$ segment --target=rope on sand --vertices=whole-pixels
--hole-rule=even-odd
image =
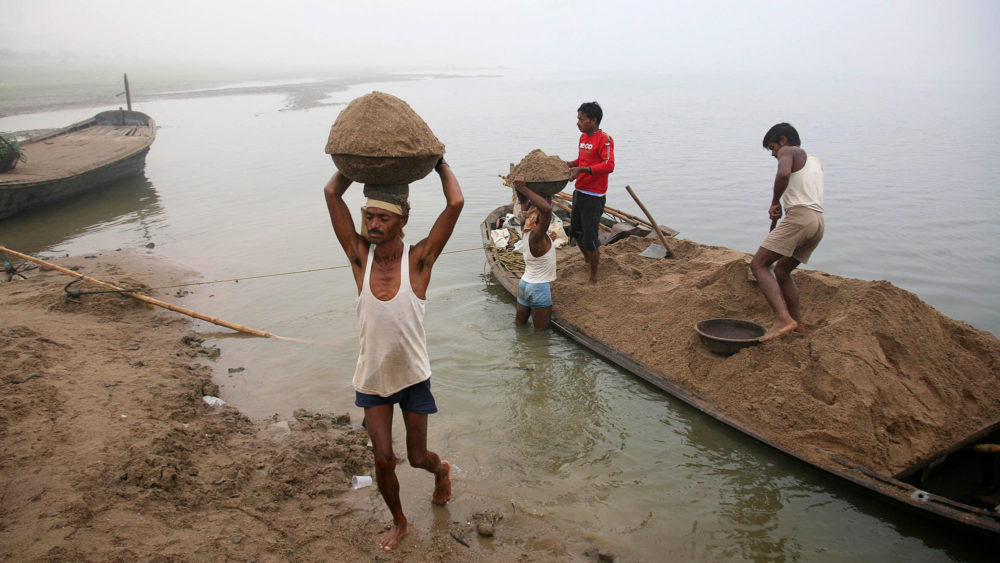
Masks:
[[[137,293],[138,289],[127,289],[80,274],[45,261],[10,249],[0,245],[0,253],[6,253],[76,278],[71,284],[80,281],[85,281],[109,288],[108,290],[99,292],[84,292],[77,290],[67,290],[67,294],[74,295],[79,295],[91,293],[116,293],[176,312],[244,333],[268,338],[305,343],[315,343],[314,341],[281,336],[268,332],[233,323],[149,297]],[[311,269],[203,282],[196,282],[151,288],[142,288],[142,292],[160,289],[168,289],[188,286],[209,284],[280,276],[346,268],[350,264],[337,266]],[[482,249],[480,247],[445,252],[441,254],[450,254]],[[5,257],[4,263],[9,264]]]

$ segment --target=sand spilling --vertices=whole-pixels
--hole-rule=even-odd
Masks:
[[[699,341],[692,326],[700,320],[717,317],[743,318],[770,326],[773,317],[755,282],[748,275],[749,254],[680,240],[671,244],[677,258],[668,260],[639,257],[650,241],[633,237],[603,248],[599,285],[587,286],[588,271],[577,249],[559,250],[559,279],[553,283],[554,313],[635,358],[652,372],[663,375],[713,401],[713,407],[805,459],[821,462],[833,454],[884,473],[896,475],[1000,418],[1000,339],[941,314],[914,295],[887,282],[845,278],[803,269],[793,274],[801,292],[806,335],[795,334],[724,357],[709,352]]]

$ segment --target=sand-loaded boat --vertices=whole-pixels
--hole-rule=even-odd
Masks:
[[[156,127],[154,120],[142,112],[126,110],[103,111],[90,118],[50,133],[20,142],[20,148],[25,158],[12,169],[0,174],[0,219],[41,207],[82,194],[120,179],[139,174],[144,170],[146,155],[155,139]]]
[[[704,347],[693,327],[703,318],[741,316],[768,323],[771,314],[748,270],[749,254],[672,238],[673,258],[650,259],[641,254],[652,242],[650,225],[609,207],[604,218],[600,283],[594,288],[586,283],[586,268],[576,248],[559,249],[559,280],[553,283],[552,327],[611,363],[740,432],[893,503],[975,535],[1000,539],[1000,339],[941,314],[912,294],[889,283],[842,278],[817,271],[796,272],[806,311],[807,333],[744,348],[726,357]],[[517,228],[502,237],[494,233],[513,210],[511,204],[496,208],[481,224],[483,246],[493,279],[515,297],[524,260],[514,248]],[[556,194],[556,213],[568,220],[569,196]],[[593,322],[602,318],[615,320],[611,323]]]

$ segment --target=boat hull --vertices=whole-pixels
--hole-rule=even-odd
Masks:
[[[554,307],[550,323],[555,329],[622,369],[637,376],[667,393],[717,420],[810,466],[829,473],[863,489],[883,500],[964,531],[995,541],[1000,541],[1000,514],[929,493],[893,476],[885,475],[832,455],[824,462],[816,462],[803,458],[780,444],[761,435],[732,417],[714,407],[711,398],[702,396],[676,383],[663,374],[657,373],[609,344],[588,334],[581,328],[559,314],[558,307]],[[507,270],[502,261],[498,259],[491,243],[490,230],[497,220],[511,211],[511,205],[498,207],[481,224],[481,234],[487,262],[494,278],[507,292],[516,298],[519,277]],[[1000,422],[977,431],[968,439],[971,441],[1000,433]]]
[[[0,219],[49,205],[82,194],[124,178],[139,174],[144,170],[146,156],[155,138],[155,121],[141,112],[109,111],[50,134],[23,143],[29,159],[26,165],[0,176]],[[79,142],[79,138],[98,128],[105,134],[87,137],[88,143]],[[113,144],[125,145],[109,151],[105,148]],[[56,153],[53,146],[60,148],[61,152]]]

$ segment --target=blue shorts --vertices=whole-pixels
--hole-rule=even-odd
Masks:
[[[517,298],[517,304],[531,308],[535,308],[548,307],[552,306],[551,288],[549,282],[537,283],[529,283],[522,280],[519,282]]]
[[[438,410],[430,388],[430,378],[413,385],[386,397],[373,394],[367,394],[356,391],[355,405],[364,408],[385,405],[399,404],[402,410],[419,414],[434,414]]]

